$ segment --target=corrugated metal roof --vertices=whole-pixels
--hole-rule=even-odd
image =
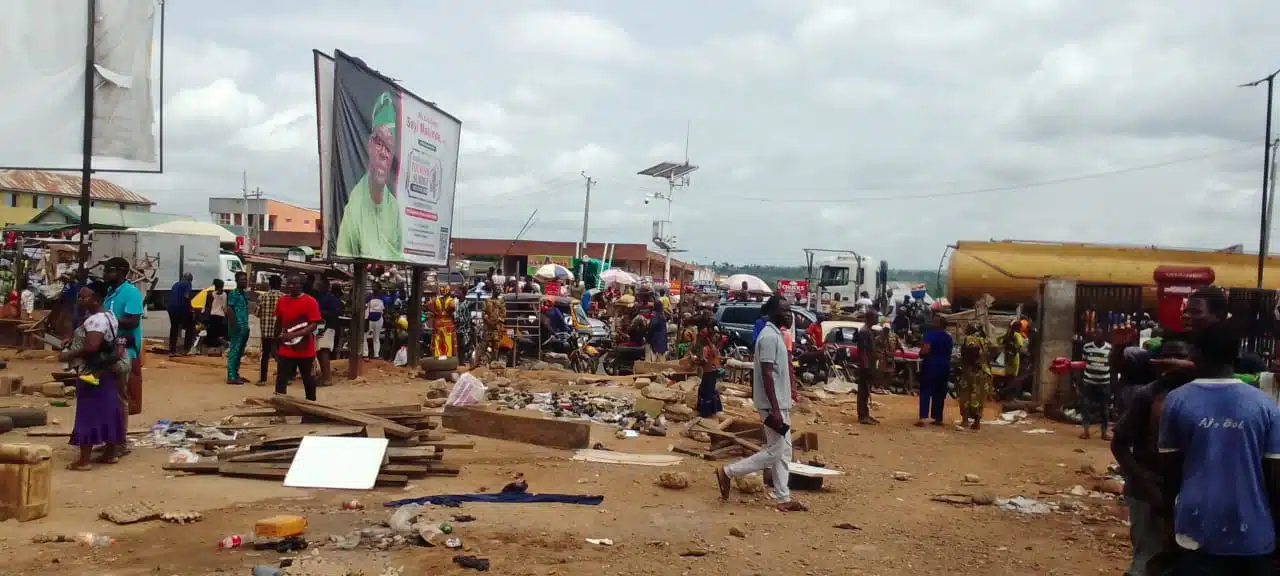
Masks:
[[[10,191],[35,192],[67,197],[80,197],[81,177],[76,174],[21,170],[0,170],[0,190]],[[151,200],[111,182],[95,178],[91,180],[91,198],[97,200],[129,204],[156,205]]]
[[[128,229],[133,228],[145,228],[177,220],[194,220],[191,216],[150,212],[123,211],[115,208],[90,207],[90,224],[94,227],[104,227]],[[80,206],[62,205],[54,205],[43,210],[30,221],[34,223],[57,223],[78,224],[80,220]]]

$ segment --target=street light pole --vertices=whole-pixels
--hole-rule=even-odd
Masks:
[[[1264,267],[1268,250],[1269,222],[1268,209],[1270,205],[1269,198],[1270,173],[1271,167],[1272,127],[1272,118],[1274,95],[1274,81],[1280,70],[1278,70],[1256,81],[1240,85],[1240,87],[1254,87],[1265,83],[1267,88],[1267,97],[1265,127],[1264,154],[1260,225],[1260,236],[1257,269],[1257,289],[1263,288]]]

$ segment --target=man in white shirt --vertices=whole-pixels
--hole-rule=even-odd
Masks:
[[[372,348],[373,358],[380,358],[381,338],[384,322],[385,303],[382,299],[381,289],[377,288],[366,306],[367,314],[367,333],[362,345],[362,355],[368,357],[368,340],[372,340]]]
[[[789,477],[788,465],[792,457],[792,444],[789,413],[793,405],[791,390],[789,355],[781,331],[789,329],[791,316],[789,302],[777,295],[772,295],[761,308],[769,321],[756,339],[754,360],[753,387],[754,406],[763,419],[766,444],[760,452],[719,469],[716,473],[722,500],[728,500],[731,488],[731,479],[767,469],[771,470],[777,510],[785,512],[808,511],[802,503],[792,500],[788,485]]]

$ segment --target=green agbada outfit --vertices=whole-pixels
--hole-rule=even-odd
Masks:
[[[389,187],[384,186],[380,202],[375,203],[369,191],[368,174],[366,173],[351,190],[341,220],[336,246],[337,256],[364,258],[387,261],[403,261],[403,247],[401,221],[401,209],[396,198]],[[392,136],[396,135],[396,110],[391,93],[382,93],[373,109],[372,122],[374,128],[385,126],[390,128]]]

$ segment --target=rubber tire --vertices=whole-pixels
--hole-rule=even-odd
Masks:
[[[449,357],[444,359],[432,358],[424,358],[420,360],[419,367],[426,372],[452,372],[456,370],[459,364],[457,358]]]
[[[451,382],[452,371],[442,371],[436,372],[423,372],[420,377],[427,380],[435,380],[442,379],[447,382]]]
[[[14,407],[12,408],[0,408],[0,416],[5,416],[12,420],[14,427],[19,428],[42,426],[46,425],[48,420],[47,410],[40,408],[32,408]]]
[[[13,430],[15,428],[14,423],[12,419],[6,416],[0,416],[0,434]]]

